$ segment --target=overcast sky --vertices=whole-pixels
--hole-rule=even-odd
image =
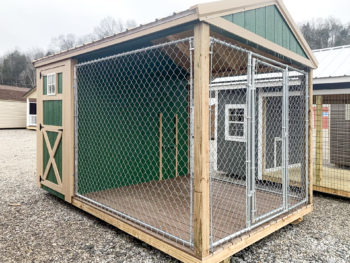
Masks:
[[[133,19],[142,24],[152,21],[156,18],[160,18],[171,14],[175,11],[179,11],[184,10],[197,3],[209,1],[202,0],[92,0],[1,0],[0,11],[0,55],[17,48],[24,52],[36,47],[45,49],[49,46],[51,39],[61,34],[65,34],[72,33],[78,36],[91,33],[100,20],[107,16],[111,16],[115,18],[128,19]],[[330,1],[322,0],[283,0],[295,21],[299,23],[314,18],[332,16],[339,19],[344,23],[350,22],[348,16],[350,8],[350,0],[334,0]]]

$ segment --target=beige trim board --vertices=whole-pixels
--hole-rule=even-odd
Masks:
[[[262,239],[289,224],[305,216],[313,210],[313,206],[309,205],[302,207],[294,212],[283,217],[280,217],[244,235],[233,240],[203,259],[196,258],[190,250],[181,249],[159,238],[151,233],[125,222],[110,214],[100,209],[77,198],[73,197],[72,202],[73,205],[90,214],[114,226],[132,236],[173,257],[183,262],[196,263],[204,262],[209,263],[219,262],[229,257],[238,252]]]

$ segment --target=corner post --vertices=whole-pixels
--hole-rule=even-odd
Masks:
[[[193,217],[194,249],[195,255],[199,258],[203,258],[209,255],[210,218],[209,185],[209,86],[210,36],[210,30],[208,24],[201,22],[195,25],[194,32],[194,119],[194,192]]]
[[[322,125],[323,119],[322,115],[323,111],[323,100],[322,96],[316,96],[316,153],[315,151],[316,157],[316,165],[315,169],[316,177],[316,185],[320,185],[322,178],[322,173],[323,163],[322,165],[323,159],[322,161],[323,153],[323,142]]]
[[[308,79],[308,119],[309,117],[308,126],[308,146],[307,144],[308,150],[308,181],[309,179],[308,188],[309,186],[308,193],[309,197],[308,195],[309,204],[313,204],[313,154],[312,156],[313,150],[313,117],[312,119],[313,113],[313,71],[314,70],[310,69]]]
[[[70,59],[67,63],[66,67],[64,71],[63,82],[63,111],[62,113],[64,130],[62,139],[63,141],[64,152],[63,159],[63,171],[64,191],[65,201],[71,203],[74,192],[74,127],[74,69],[76,62],[74,59]]]

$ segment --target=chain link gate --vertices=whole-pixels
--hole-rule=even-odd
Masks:
[[[105,210],[149,229],[182,245],[193,247],[192,221],[193,199],[192,201],[193,188],[192,117],[193,92],[192,85],[192,68],[193,38],[187,38],[78,64],[75,68],[75,106],[76,110],[75,127],[75,188],[76,196]]]
[[[306,73],[223,41],[212,38],[211,43],[210,119],[210,174],[211,230],[211,249],[300,205],[307,201],[307,138],[308,116],[306,78]]]

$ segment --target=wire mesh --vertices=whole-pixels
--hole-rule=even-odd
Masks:
[[[76,114],[76,195],[106,210],[152,230],[183,245],[192,246],[192,184],[190,152],[191,144],[190,138],[192,91],[192,39],[188,38],[78,64],[76,68],[76,92],[75,96]]]
[[[349,196],[350,190],[350,146],[349,142],[350,134],[350,94],[331,94],[329,95],[318,95],[314,97],[313,114],[314,118],[313,120],[314,160],[314,185],[321,191],[332,192],[340,195]]]
[[[215,247],[300,205],[306,201],[307,195],[307,100],[306,77],[305,73],[226,42],[212,38],[211,49],[210,114],[210,179],[211,225],[211,249]]]

